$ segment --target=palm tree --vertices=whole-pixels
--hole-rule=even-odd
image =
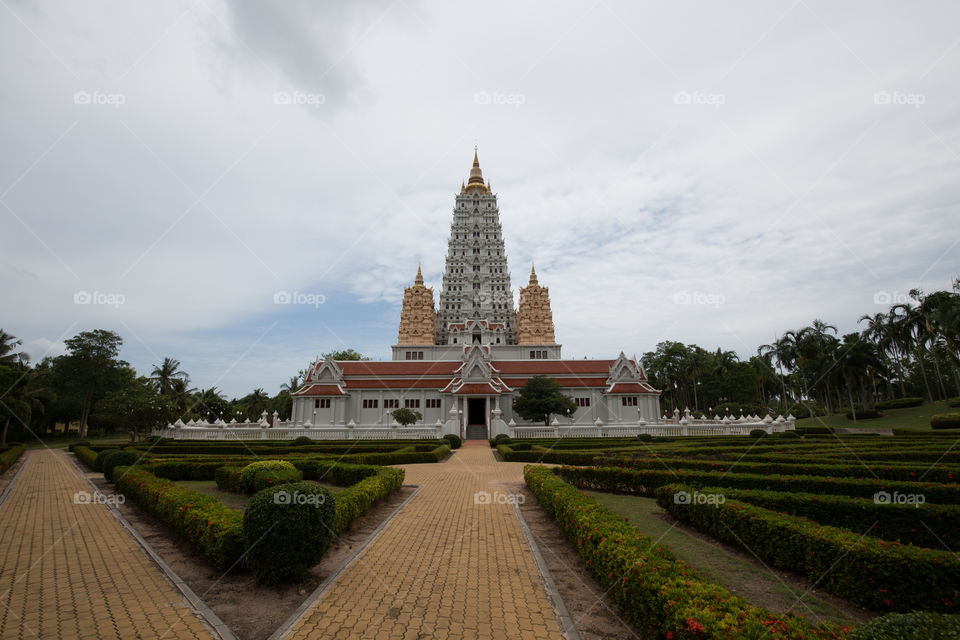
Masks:
[[[249,395],[245,399],[247,406],[247,413],[251,420],[256,420],[266,408],[267,403],[270,399],[263,388],[257,388]]]
[[[22,361],[25,355],[17,348],[22,345],[22,341],[18,339],[14,336],[0,329],[0,364],[13,365]]]
[[[189,380],[188,374],[180,370],[180,361],[169,357],[165,357],[160,365],[154,366],[150,378],[156,385],[158,390],[161,395],[169,395],[173,389],[173,380]]]
[[[288,382],[281,384],[281,390],[285,391],[291,394],[295,391],[300,387],[300,374],[290,377]]]

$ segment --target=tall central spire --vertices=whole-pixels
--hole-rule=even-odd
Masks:
[[[477,147],[475,145],[475,154],[472,167],[470,171],[469,178],[462,192],[466,193],[471,192],[489,193],[489,188],[485,185],[481,169],[479,164]]]

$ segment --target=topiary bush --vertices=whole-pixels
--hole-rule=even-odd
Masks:
[[[244,492],[251,493],[255,492],[255,481],[258,474],[263,471],[276,471],[296,469],[292,463],[285,461],[277,460],[256,461],[245,466],[241,472],[240,477],[240,485]]]
[[[131,466],[136,464],[141,458],[141,454],[135,451],[117,450],[109,450],[103,453],[105,453],[101,466],[105,479],[109,482],[114,482],[113,473],[114,469],[119,466]]]
[[[97,472],[102,472],[103,468],[102,466],[107,454],[114,451],[118,451],[121,449],[113,448],[105,449],[99,452],[93,462],[93,470]]]
[[[264,469],[257,472],[254,476],[254,491],[257,492],[273,486],[298,482],[303,479],[303,472],[296,468],[283,469]]]
[[[847,640],[955,640],[960,637],[960,615],[937,614],[928,612],[912,612],[903,614],[889,614],[874,619],[855,629],[847,636]]]
[[[875,404],[875,408],[880,410],[904,408],[921,406],[924,400],[920,397],[905,397],[890,400],[882,401]]]
[[[452,450],[460,448],[462,446],[462,442],[461,438],[457,435],[453,434],[445,434],[443,437],[449,444]]]
[[[930,424],[933,429],[943,429],[960,428],[960,413],[948,413],[944,414],[936,414],[931,417]]]
[[[336,512],[333,497],[327,489],[315,482],[306,481],[267,488],[254,495],[249,502],[243,516],[243,530],[248,564],[258,577],[269,585],[301,578],[323,558],[333,540]]]
[[[751,438],[757,439],[766,437],[769,434],[763,429],[752,429],[749,434]]]
[[[89,447],[91,442],[84,440],[70,444],[67,449],[71,452],[74,452],[75,448],[80,447]]]
[[[948,398],[947,403],[948,407],[960,407],[960,396],[956,396],[958,397],[954,397]]]
[[[310,445],[314,443],[312,439],[306,436],[299,436],[291,442],[291,446],[299,446]]]
[[[642,433],[637,435],[637,440],[644,442],[654,442],[654,437],[650,434],[646,433]]]
[[[877,409],[864,409],[857,406],[855,413],[856,420],[875,419],[882,417],[880,413]],[[848,420],[854,420],[854,411],[846,410],[845,415]]]
[[[215,474],[215,480],[217,487],[221,490],[233,493],[245,493],[240,482],[240,476],[244,467],[232,466],[224,466],[216,469]]]
[[[506,434],[502,434],[495,435],[494,441],[495,445],[507,444],[508,446],[513,440]]]

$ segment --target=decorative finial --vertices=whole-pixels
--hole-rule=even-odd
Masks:
[[[535,272],[535,266],[533,262],[532,264],[529,285],[537,285],[538,281],[537,276]]]
[[[476,145],[475,146],[475,155],[473,163],[474,168],[475,167],[479,167],[478,154],[478,149]]]
[[[423,285],[424,283],[420,265],[418,262],[418,269],[417,274],[415,280],[415,285]]]

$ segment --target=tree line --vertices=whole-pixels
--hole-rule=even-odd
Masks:
[[[831,413],[850,408],[872,409],[877,402],[902,397],[919,397],[935,402],[960,394],[960,279],[956,279],[951,290],[926,294],[918,288],[910,291],[908,301],[891,305],[886,311],[860,316],[861,331],[838,335],[836,327],[817,318],[808,326],[785,332],[772,343],[759,346],[755,354],[744,360],[731,351],[707,351],[698,346],[667,341],[659,343],[655,351],[645,353],[641,360],[653,385],[662,390],[661,403],[662,410],[722,411],[743,405],[803,416],[811,411]]]
[[[242,397],[230,399],[216,387],[194,388],[178,360],[168,357],[153,366],[149,375],[141,375],[119,356],[124,341],[116,332],[102,329],[82,332],[65,341],[66,353],[61,356],[44,358],[35,364],[22,349],[22,341],[0,328],[0,446],[5,446],[8,440],[27,441],[54,432],[56,425],[78,424],[77,436],[92,437],[108,433],[128,433],[133,440],[147,434],[154,428],[180,419],[189,420],[258,421],[265,410],[271,416],[275,410],[281,419],[289,419],[292,407],[291,393],[301,386],[307,372],[303,369],[282,384],[280,392],[272,396],[259,387]],[[324,353],[321,358],[332,357],[339,360],[366,359],[353,349]]]

